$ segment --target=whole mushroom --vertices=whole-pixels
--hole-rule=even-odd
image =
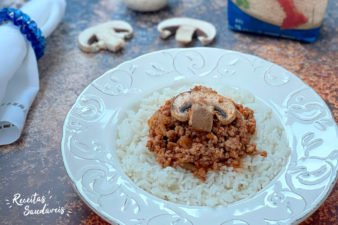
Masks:
[[[161,9],[167,5],[168,0],[124,0],[124,1],[128,8],[129,8],[133,10],[143,12],[147,12],[156,11]]]
[[[212,130],[213,122],[213,116],[216,115],[217,119],[224,125],[231,123],[236,117],[236,108],[234,104],[231,100],[220,95],[215,92],[210,92],[203,90],[200,90],[184,92],[176,96],[173,100],[171,104],[171,115],[176,119],[183,122],[189,120],[189,124],[192,128],[196,130],[209,132]]]

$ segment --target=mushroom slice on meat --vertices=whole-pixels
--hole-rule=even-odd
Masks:
[[[175,97],[171,105],[171,115],[178,120],[183,122],[188,120],[188,110],[191,109],[192,106],[191,91],[187,91],[189,92],[184,92]]]
[[[181,93],[174,98],[171,105],[171,113],[173,117],[180,121],[184,122],[189,120],[189,125],[197,130],[210,132],[212,128],[213,120],[213,115],[216,114],[217,119],[224,125],[231,123],[236,117],[236,109],[234,104],[231,100],[220,95],[214,92],[210,92],[203,90],[195,90]]]
[[[214,110],[214,112],[219,121],[224,125],[231,123],[236,117],[236,108],[234,104],[230,99],[226,98],[225,97],[215,93],[208,93],[204,98],[208,105],[212,105]],[[204,101],[201,98],[200,101]]]
[[[194,103],[191,108],[191,112],[189,120],[189,125],[192,126],[193,129],[199,131],[206,131],[210,132],[212,130],[213,122],[213,107],[211,106],[207,106],[198,104]]]

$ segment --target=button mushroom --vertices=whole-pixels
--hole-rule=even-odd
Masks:
[[[215,26],[210,23],[200,20],[188,18],[173,18],[162,21],[157,28],[160,34],[161,38],[165,39],[172,35],[172,34],[176,32],[176,36],[175,37],[178,42],[183,45],[187,44],[191,42],[194,35],[196,33],[197,38],[201,41],[203,45],[207,45],[212,42],[216,35],[216,30]]]
[[[116,21],[111,21],[101,24],[88,28],[80,33],[78,37],[78,43],[81,50],[85,52],[96,52],[102,49],[107,49],[111,51],[115,52],[121,49],[125,44],[124,39],[132,37],[133,28],[127,23],[123,21],[115,20]]]
[[[209,92],[201,90],[192,91],[184,92],[176,96],[173,100],[171,106],[171,115],[176,119],[183,122],[189,120],[189,125],[194,129],[200,131],[204,131],[209,132],[212,130],[213,120],[213,115],[216,115],[217,119],[224,125],[231,123],[236,117],[236,109],[234,104],[231,100],[220,95],[215,92]]]

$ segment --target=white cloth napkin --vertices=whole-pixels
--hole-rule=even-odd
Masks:
[[[39,89],[39,77],[35,53],[30,42],[26,40],[25,36],[21,34],[19,28],[10,22],[0,26],[0,145],[10,144],[18,139],[23,129],[28,111]],[[66,5],[65,0],[32,0],[24,5],[21,9],[24,13],[28,14],[38,25],[41,30],[44,37],[49,36],[59,23],[63,17]]]

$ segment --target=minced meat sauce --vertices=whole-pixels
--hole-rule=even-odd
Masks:
[[[155,153],[157,162],[164,168],[170,166],[175,168],[179,166],[193,172],[194,176],[204,181],[209,170],[219,171],[222,166],[231,166],[235,168],[239,168],[241,158],[246,155],[254,155],[259,154],[265,157],[268,154],[264,151],[258,151],[254,142],[250,143],[251,138],[256,130],[256,121],[254,117],[254,111],[239,104],[233,103],[236,108],[236,117],[230,124],[224,125],[214,116],[211,132],[197,131],[192,128],[187,121],[182,122],[174,118],[171,114],[171,106],[174,98],[166,101],[164,105],[159,108],[148,121],[149,129],[149,139],[146,146],[150,151]],[[200,86],[190,90],[205,88]]]

